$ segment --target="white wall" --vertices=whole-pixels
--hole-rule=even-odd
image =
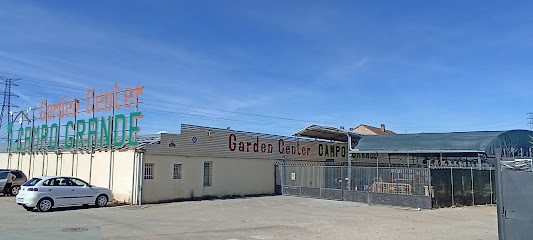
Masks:
[[[30,154],[14,153],[10,156],[6,153],[0,153],[0,168],[17,169],[21,170],[27,175],[28,179],[35,177],[60,175],[77,177],[86,181],[93,185],[112,189],[116,200],[120,202],[132,203],[133,186],[134,170],[134,155],[134,151],[114,151],[113,153],[109,152],[94,152],[91,162],[91,154],[87,153],[81,153],[73,154],[69,152],[65,152],[59,155],[55,153],[41,154]],[[112,169],[111,174],[110,178],[110,169]]]
[[[149,154],[145,154],[144,163],[154,163],[153,175],[154,179],[149,179],[143,180],[142,197],[142,202],[145,203],[194,197],[213,196],[219,197],[233,195],[273,194],[275,186],[274,171],[274,166],[275,160],[245,159],[229,158],[198,157]],[[203,186],[204,162],[209,161],[213,162],[212,169],[212,186],[206,187]],[[181,179],[173,179],[173,168],[174,164],[182,164],[181,175]]]

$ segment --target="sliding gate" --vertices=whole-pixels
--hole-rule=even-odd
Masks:
[[[307,166],[287,164],[279,164],[277,170],[282,194],[327,199],[359,202],[428,209],[431,209],[432,205],[430,195],[431,191],[430,174],[429,169],[425,168],[385,167],[335,166]]]

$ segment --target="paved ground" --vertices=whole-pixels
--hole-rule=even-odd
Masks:
[[[14,197],[0,197],[0,238],[5,239],[195,239],[375,239],[497,239],[497,230],[496,207],[491,206],[479,207],[452,208],[420,211],[384,206],[370,206],[366,204],[284,196],[275,196],[220,200],[197,201],[138,206],[123,206],[99,208],[90,208],[76,207],[57,209],[50,213],[28,212],[16,204]]]

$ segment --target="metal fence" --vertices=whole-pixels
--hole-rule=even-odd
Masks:
[[[402,206],[411,207],[431,208],[430,188],[431,184],[430,179],[430,170],[426,168],[386,167],[335,166],[309,166],[301,165],[281,164],[277,166],[277,176],[281,179],[280,183],[283,194],[330,199]]]

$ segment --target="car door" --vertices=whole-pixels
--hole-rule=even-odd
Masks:
[[[70,183],[72,187],[73,194],[76,198],[76,204],[89,204],[94,203],[94,200],[96,192],[92,187],[89,187],[89,184],[79,179],[75,178],[70,178]]]
[[[77,204],[76,201],[74,192],[71,186],[68,186],[69,184],[70,179],[65,177],[57,177],[59,178],[54,178],[49,187],[49,193],[50,195],[54,200],[56,206],[72,205]]]
[[[0,191],[1,193],[4,189],[7,182],[8,177],[9,173],[10,172],[0,172]]]

